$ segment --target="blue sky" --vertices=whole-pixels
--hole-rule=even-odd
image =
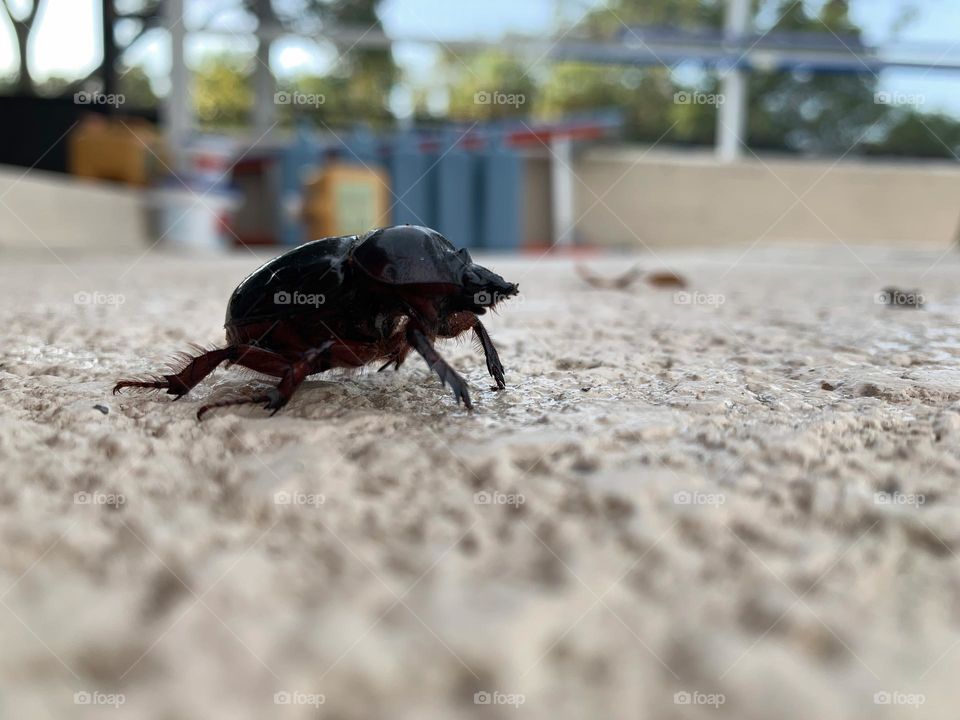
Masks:
[[[486,0],[482,2],[454,3],[449,0],[386,0],[381,11],[386,32],[399,36],[406,34],[427,35],[443,40],[479,38],[495,40],[505,33],[549,34],[556,25],[558,14],[574,18],[588,7],[600,5],[600,0]],[[96,6],[100,0],[48,0],[29,56],[39,78],[55,75],[76,76],[96,66],[99,52],[97,45],[100,24]],[[955,44],[953,52],[960,53],[960,0],[851,0],[852,14],[865,30],[869,43],[889,42],[907,6],[918,6],[917,14],[898,31],[899,41],[934,43],[945,51]],[[926,110],[947,110],[960,115],[960,74],[916,71],[887,71],[882,78],[886,89],[924,96]],[[279,75],[322,70],[334,59],[331,52],[309,40],[290,38],[278,42],[272,59]],[[395,55],[413,81],[429,84],[432,63],[439,46],[397,45]],[[141,45],[132,60],[146,65],[163,92],[163,76],[169,64],[168,54],[161,36]],[[252,47],[252,41],[192,36],[188,55],[193,60],[218,49]],[[12,27],[0,26],[0,74],[9,74],[15,66],[16,51]],[[189,9],[203,12],[205,0],[187,0]],[[820,0],[804,0],[816,6]]]

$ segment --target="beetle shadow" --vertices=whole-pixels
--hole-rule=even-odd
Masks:
[[[456,417],[467,417],[471,414],[461,405],[456,404],[451,394],[426,372],[372,372],[367,369],[336,369],[312,376],[303,382],[286,405],[274,416],[307,420],[341,418],[363,413],[386,413],[396,416],[445,419],[450,420]],[[263,394],[276,387],[276,380],[262,375],[245,373],[245,378],[230,374],[223,376],[211,385],[206,393],[191,398],[198,406],[206,403],[229,400],[238,400]],[[250,418],[261,417],[269,418],[271,413],[258,405],[251,403],[211,411],[221,416],[230,413]],[[485,386],[471,383],[475,396]]]

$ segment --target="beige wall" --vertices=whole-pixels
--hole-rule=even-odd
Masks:
[[[141,191],[103,183],[78,181],[70,176],[16,167],[2,166],[0,173],[0,249],[17,248],[41,251],[81,248],[142,249],[148,246]]]
[[[626,246],[700,245],[788,241],[827,241],[945,247],[956,240],[960,221],[960,168],[945,163],[903,164],[849,160],[835,161],[753,158],[729,165],[718,164],[709,153],[649,152],[644,147],[622,146],[587,149],[576,158],[576,210],[579,240],[587,243]],[[526,238],[536,241],[549,234],[548,208],[549,182],[546,156],[528,160]]]

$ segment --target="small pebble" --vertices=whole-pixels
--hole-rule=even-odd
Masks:
[[[105,415],[109,414],[110,410],[108,406],[101,404],[93,405],[93,409],[98,410]]]
[[[862,397],[878,397],[883,393],[880,387],[873,383],[868,383],[859,384],[855,391],[855,395]]]

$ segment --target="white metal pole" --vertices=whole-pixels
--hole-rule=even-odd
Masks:
[[[170,35],[171,47],[171,60],[170,87],[162,107],[165,136],[175,171],[181,173],[184,169],[184,146],[193,126],[193,112],[191,82],[185,59],[184,48],[186,33],[183,16],[184,12],[184,0],[166,0],[165,5],[164,23]]]
[[[253,111],[253,119],[254,131],[258,137],[265,133],[274,125],[277,115],[277,110],[275,101],[277,86],[275,77],[270,67],[270,54],[271,40],[269,32],[258,33],[258,45],[253,79],[255,104]]]
[[[716,150],[718,158],[724,162],[732,162],[739,158],[743,152],[741,143],[746,141],[748,106],[748,76],[745,70],[735,67],[725,68],[722,79],[720,104],[718,105]],[[751,0],[727,0],[725,20],[725,35],[728,42],[745,37],[751,26]]]
[[[550,142],[551,152],[551,203],[554,246],[570,246],[574,243],[575,220],[575,188],[573,140],[568,137],[553,137]]]
[[[277,88],[276,79],[270,66],[270,52],[272,41],[277,34],[278,23],[270,0],[257,0],[254,7],[258,25],[256,33],[258,42],[254,72],[254,97],[253,122],[255,134],[260,137],[275,124],[277,113],[275,98]]]

